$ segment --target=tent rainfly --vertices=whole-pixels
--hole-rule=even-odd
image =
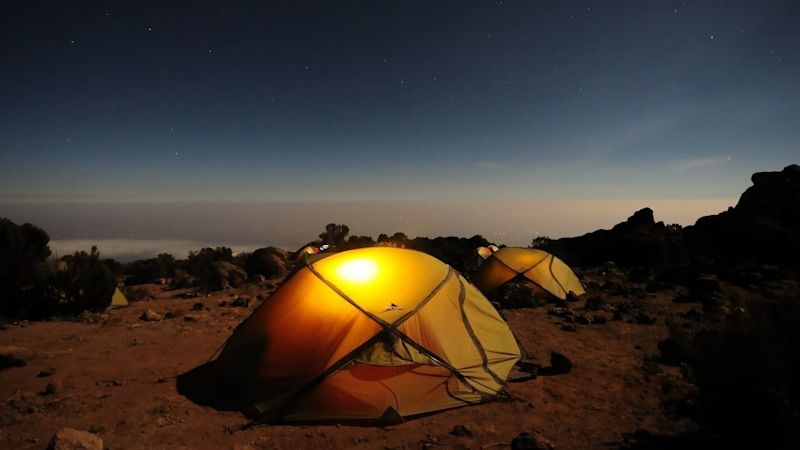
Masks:
[[[433,257],[417,251],[388,247],[372,247],[332,254],[303,267],[238,326],[213,363],[227,384],[235,387],[260,421],[378,420],[396,421],[402,418],[487,401],[499,394],[511,369],[520,357],[520,350],[508,326],[484,296],[450,267]]]
[[[476,272],[473,278],[476,285],[485,295],[509,281],[517,277],[523,277],[534,284],[538,295],[555,297],[561,299],[566,299],[568,293],[572,292],[576,295],[583,295],[585,291],[579,280],[569,266],[553,255],[541,250],[528,248],[503,247],[492,254]]]

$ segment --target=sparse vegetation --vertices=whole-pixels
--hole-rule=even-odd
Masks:
[[[533,239],[530,245],[531,248],[544,248],[554,240],[546,236],[538,236],[534,238]]]
[[[126,264],[122,267],[122,271],[129,276],[125,284],[137,284],[153,282],[162,278],[166,278],[174,276],[177,265],[175,258],[169,254],[163,253],[154,258],[133,261]]]
[[[339,246],[344,243],[350,231],[348,225],[340,224],[330,223],[325,226],[325,231],[318,236],[322,241],[323,244],[335,246]]]
[[[91,252],[87,253],[82,251],[62,259],[66,264],[66,268],[57,272],[55,282],[62,294],[62,298],[60,302],[60,312],[66,314],[77,314],[86,310],[92,310],[96,311],[104,309],[109,305],[116,286],[116,280],[112,271],[100,257],[96,247],[92,247]]]

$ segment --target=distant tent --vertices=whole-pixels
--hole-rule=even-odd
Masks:
[[[499,394],[509,372],[520,356],[520,350],[508,326],[484,296],[454,270],[434,257],[417,251],[388,247],[371,247],[335,253],[307,265],[295,274],[234,331],[214,363],[221,376],[239,391],[254,413],[263,420],[309,421],[355,419],[392,420],[486,401]]]
[[[499,249],[496,245],[490,244],[491,245],[478,247],[477,252],[478,257],[477,258],[476,267],[480,267],[486,259],[487,259],[495,252]]]
[[[487,247],[481,246],[483,247],[478,247],[477,252],[479,257],[484,260],[489,258],[492,255],[493,251],[488,247]]]
[[[129,304],[127,299],[120,289],[116,287],[112,297],[110,305],[108,307],[109,309],[114,308],[125,306]]]
[[[532,282],[535,286],[539,295],[555,297],[561,299],[565,299],[568,293],[572,292],[576,295],[583,295],[585,291],[579,280],[569,266],[553,255],[538,249],[505,247],[494,252],[476,272],[474,276],[474,283],[483,293],[487,294],[509,281],[517,277],[523,277]]]

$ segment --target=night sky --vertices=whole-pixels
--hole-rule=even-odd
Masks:
[[[749,175],[758,170],[777,170],[800,159],[800,1],[631,1],[353,2],[257,2],[273,6],[231,6],[224,2],[3,2],[0,50],[0,200],[7,203],[334,201],[452,201],[494,202],[524,199],[612,200],[627,199],[735,199],[749,184]]]

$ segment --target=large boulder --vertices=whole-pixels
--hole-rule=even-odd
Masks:
[[[286,262],[288,258],[288,253],[281,248],[271,247],[261,248],[256,250],[249,256],[245,262],[245,270],[250,277],[255,277],[259,275],[263,276],[269,279],[278,278],[286,274]]]
[[[101,438],[96,435],[86,431],[77,430],[72,428],[63,428],[54,435],[48,445],[47,450],[103,450],[103,442]]]
[[[247,273],[240,267],[232,263],[225,261],[214,262],[215,276],[210,286],[211,290],[224,290],[241,286],[247,281],[248,277]]]

